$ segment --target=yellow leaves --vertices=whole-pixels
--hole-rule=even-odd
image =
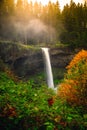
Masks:
[[[34,108],[35,112],[38,112],[39,110],[39,108],[35,107]]]
[[[54,121],[58,123],[59,122],[61,121],[62,117],[59,115],[55,117]]]

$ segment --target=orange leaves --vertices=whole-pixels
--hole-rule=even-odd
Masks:
[[[87,105],[87,51],[85,50],[80,51],[77,55],[76,53],[76,55],[67,67],[67,72],[64,79],[64,82],[62,83],[58,93],[59,96],[65,98],[63,99],[67,100],[68,103],[74,105],[85,105],[83,104]]]
[[[66,82],[62,83],[60,88],[58,92],[58,96],[60,96],[62,98],[67,100],[68,102],[68,103],[76,101],[76,98],[77,90],[72,86],[77,85],[75,84],[77,83],[72,80],[66,80]]]
[[[67,69],[69,69],[76,65],[79,61],[83,59],[84,60],[87,62],[87,51],[86,50],[82,50],[77,54],[76,55],[67,67]]]

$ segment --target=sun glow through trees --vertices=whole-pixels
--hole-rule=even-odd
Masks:
[[[32,1],[33,3],[37,1],[38,2],[42,2],[40,3],[44,5],[48,4],[49,1],[53,2],[54,3],[57,1],[59,2],[60,8],[62,10],[65,4],[66,6],[67,2],[69,4],[71,0],[33,0],[28,0],[28,2]],[[79,3],[83,3],[85,1],[83,0],[73,0],[77,5],[78,1]]]
[[[64,5],[69,4],[70,4],[70,1],[72,0],[27,0],[26,1],[31,2],[35,3],[36,2],[43,4],[41,5],[47,5],[49,1],[53,2],[51,3],[56,3],[58,1],[59,3],[60,9],[63,10]],[[76,4],[79,3],[83,3],[87,0],[73,0]],[[17,0],[14,1],[17,2]],[[25,1],[25,0],[22,0],[24,1]]]

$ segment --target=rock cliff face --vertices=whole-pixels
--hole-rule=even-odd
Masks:
[[[26,77],[28,75],[32,75],[40,71],[43,67],[43,60],[42,53],[40,48],[34,48],[34,47],[32,48],[28,46],[21,44],[6,42],[4,43],[0,43],[0,59],[2,59],[4,63],[8,65],[15,73],[16,74],[20,77]]]
[[[1,41],[0,46],[0,59],[2,59],[4,63],[8,65],[19,77],[24,77],[28,76],[28,77],[36,73],[43,71],[44,69],[43,57],[42,53],[41,48],[32,47],[32,48],[28,46],[20,44],[7,42],[2,43]],[[72,58],[74,53],[68,48],[51,48],[50,51],[49,50],[52,66],[54,68],[65,68]]]
[[[51,60],[52,65],[53,67],[64,68],[67,66],[73,57],[75,52],[70,49],[71,48],[65,47],[64,48],[62,47],[60,48],[59,46],[58,48],[54,48],[50,50]]]
[[[38,52],[28,55],[30,54],[26,54],[26,56],[21,56],[17,59],[15,61],[13,66],[15,71],[17,75],[21,76],[25,76],[23,77],[27,76],[31,75],[30,76],[41,71],[43,67],[43,61],[41,52],[42,51]]]

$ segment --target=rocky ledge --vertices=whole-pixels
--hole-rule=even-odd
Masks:
[[[30,76],[36,73],[43,71],[44,69],[43,57],[42,52],[40,47],[32,47],[18,43],[8,42],[0,42],[0,59],[4,61],[3,62],[11,68],[19,77],[23,77]],[[65,47],[59,47],[55,48],[51,48],[49,51],[52,65],[53,68],[65,68],[71,60],[75,53],[75,52],[70,49],[71,48]]]

